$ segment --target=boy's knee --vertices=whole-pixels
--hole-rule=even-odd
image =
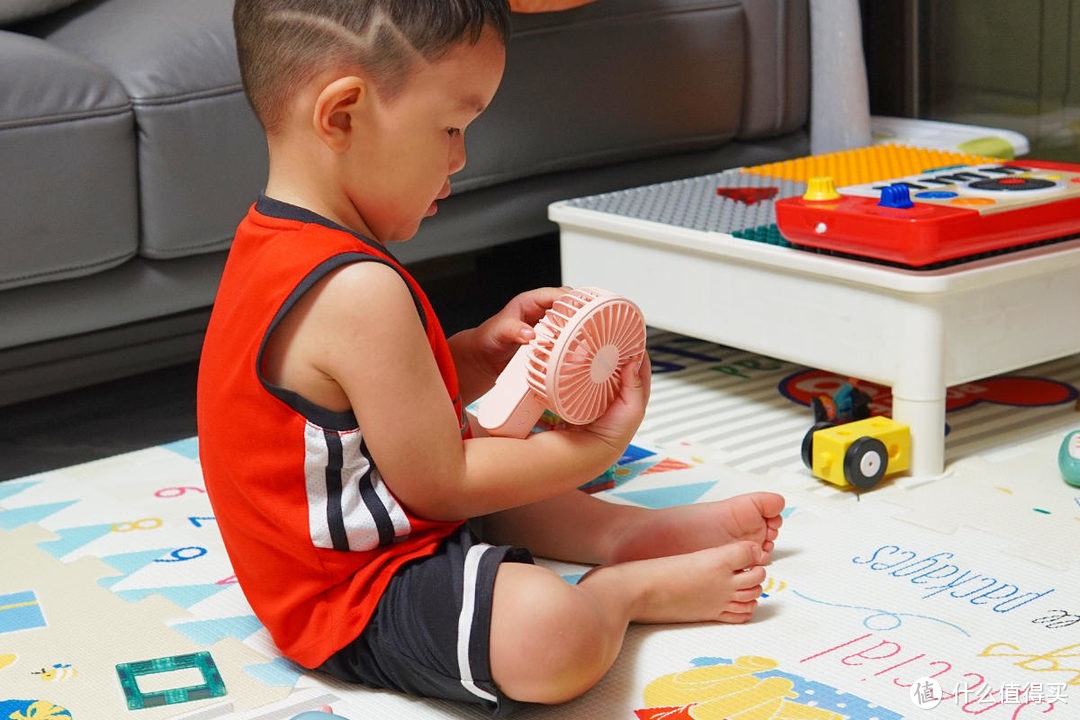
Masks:
[[[614,627],[592,598],[553,574],[544,579],[532,578],[501,599],[497,590],[492,626],[492,670],[495,682],[503,692],[516,700],[549,704],[567,701],[587,691],[607,672],[618,653],[625,627]],[[500,606],[500,600],[515,601],[512,606]]]

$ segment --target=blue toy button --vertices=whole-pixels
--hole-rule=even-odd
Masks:
[[[919,199],[949,199],[957,197],[958,193],[949,191],[926,191],[915,194],[915,197]]]
[[[880,202],[877,204],[882,207],[901,209],[905,209],[913,207],[909,189],[907,185],[903,183],[896,183],[882,189]]]

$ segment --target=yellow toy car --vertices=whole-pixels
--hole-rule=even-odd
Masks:
[[[816,424],[806,436],[803,446],[803,458],[813,475],[841,487],[849,484],[862,491],[875,487],[885,475],[902,472],[910,467],[911,442],[909,427],[884,416],[875,416],[852,422],[820,427],[826,423]]]

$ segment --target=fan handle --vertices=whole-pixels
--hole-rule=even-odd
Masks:
[[[521,439],[527,437],[546,409],[545,400],[531,389],[527,380],[531,349],[529,343],[519,347],[477,410],[477,423],[491,435]]]

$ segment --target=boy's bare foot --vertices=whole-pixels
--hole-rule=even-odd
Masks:
[[[637,602],[630,603],[628,619],[633,622],[651,623],[718,621],[730,623],[741,623],[750,620],[756,607],[766,573],[760,563],[767,558],[756,543],[749,541],[735,541],[724,545],[686,553],[599,567],[587,574],[579,583],[579,588],[588,592],[595,591],[602,595],[614,588],[637,596]]]
[[[781,495],[768,492],[756,492],[736,496],[722,501],[673,507],[646,511],[636,515],[623,532],[613,551],[612,563],[688,553],[737,541],[750,541],[760,546],[766,555],[762,564],[767,564],[782,522],[781,515],[785,502]]]

